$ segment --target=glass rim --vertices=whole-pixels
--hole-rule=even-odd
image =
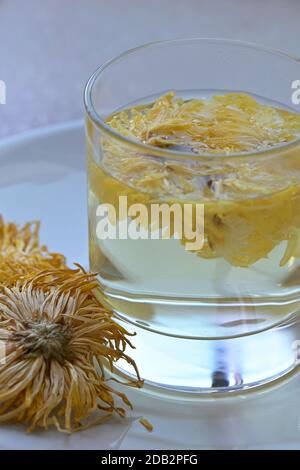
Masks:
[[[132,147],[140,151],[146,152],[145,157],[150,156],[158,156],[166,159],[193,160],[212,158],[240,158],[265,155],[274,154],[274,151],[285,151],[297,146],[300,142],[300,137],[299,137],[288,142],[275,145],[269,148],[256,151],[250,151],[231,153],[221,153],[217,154],[201,153],[194,154],[156,147],[125,136],[110,127],[100,116],[96,110],[92,98],[92,90],[96,81],[107,68],[116,62],[125,57],[141,50],[170,44],[172,45],[196,42],[209,43],[222,43],[234,46],[242,46],[258,51],[262,51],[285,58],[300,65],[300,58],[275,48],[273,48],[250,42],[240,40],[223,38],[201,37],[193,37],[189,38],[179,38],[148,42],[138,46],[129,49],[117,55],[100,65],[92,74],[85,85],[84,92],[84,105],[86,113],[97,126],[106,134],[120,142],[121,144]]]

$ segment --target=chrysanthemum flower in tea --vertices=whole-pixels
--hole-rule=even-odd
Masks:
[[[204,246],[197,254],[202,258],[214,259],[223,258],[232,266],[247,267],[266,257],[282,242],[287,242],[286,249],[278,263],[283,266],[293,257],[300,257],[299,237],[300,233],[300,178],[299,155],[296,147],[287,149],[285,154],[277,158],[282,145],[289,143],[300,137],[300,115],[277,107],[262,104],[248,94],[230,93],[209,98],[184,100],[176,97],[174,93],[169,93],[150,104],[129,108],[110,117],[106,122],[119,134],[150,146],[185,154],[185,159],[178,160],[170,155],[168,159],[142,154],[140,150],[105,135],[101,137],[102,152],[101,163],[97,164],[94,156],[89,158],[90,200],[91,211],[99,203],[111,203],[118,209],[119,195],[127,196],[129,205],[139,202],[148,206],[153,203],[166,202],[170,204],[201,203],[205,205]],[[97,250],[97,243],[92,242],[91,246],[96,259],[101,257]],[[260,151],[270,152],[263,156]]]

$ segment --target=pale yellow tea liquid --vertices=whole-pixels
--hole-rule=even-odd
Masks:
[[[91,269],[98,273],[104,299],[120,317],[140,327],[175,337],[201,339],[240,337],[266,329],[296,315],[299,307],[300,277],[300,149],[296,142],[300,135],[300,116],[269,100],[240,93],[223,93],[216,90],[181,97],[171,92],[151,102],[145,101],[116,113],[106,120],[110,127],[127,138],[160,149],[184,153],[184,158],[152,156],[138,147],[125,145],[109,135],[89,136],[88,171],[89,186],[90,258]],[[199,250],[191,251],[186,250],[187,240],[117,239],[102,240],[96,235],[98,219],[96,213],[99,204],[112,204],[118,213],[120,195],[127,197],[128,205],[138,203],[150,208],[153,203],[204,204],[204,244]],[[139,332],[138,343],[143,344],[149,340],[144,329],[144,337]],[[211,362],[215,360],[215,352],[207,352]],[[195,348],[192,339],[184,351]],[[153,371],[153,382],[161,380]],[[282,339],[282,347],[286,348],[286,339]],[[255,371],[249,380],[256,380]],[[117,226],[125,222],[117,219]],[[163,344],[163,336],[156,339]],[[252,354],[263,354],[261,350]]]

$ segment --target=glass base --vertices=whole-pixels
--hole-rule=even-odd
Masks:
[[[279,378],[291,371],[297,366],[297,353],[300,348],[300,320],[261,332],[240,337],[223,339],[187,339],[159,334],[139,327],[130,325],[122,320],[116,320],[129,331],[136,331],[136,336],[131,339],[136,349],[128,351],[130,355],[137,363],[140,373],[146,384],[173,392],[185,392],[194,394],[239,391],[263,385]],[[118,361],[118,369],[121,374],[131,375],[132,369],[125,362]]]

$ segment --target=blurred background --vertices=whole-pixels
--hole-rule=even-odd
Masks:
[[[145,42],[176,37],[220,37],[246,40],[278,48],[300,56],[300,0],[295,0],[25,0],[0,0],[0,79],[7,83],[7,104],[0,106],[0,138],[32,128],[83,117],[82,93],[85,83],[96,67],[118,53]]]

